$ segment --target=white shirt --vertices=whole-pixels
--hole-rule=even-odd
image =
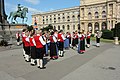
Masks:
[[[43,39],[41,35],[39,38],[39,39],[42,44],[42,45],[46,45],[46,43]]]
[[[53,36],[54,43],[55,42],[57,42],[57,40],[55,36]]]

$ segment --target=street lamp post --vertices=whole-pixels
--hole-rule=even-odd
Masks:
[[[115,28],[115,34],[114,41],[115,45],[119,45],[119,44],[118,37],[119,39],[118,34],[118,28],[117,30],[118,25],[116,21]]]

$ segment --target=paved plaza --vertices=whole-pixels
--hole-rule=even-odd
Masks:
[[[120,46],[115,45],[112,43],[101,43],[101,47],[97,48],[94,45],[94,41],[92,45],[89,49],[86,49],[86,52],[83,54],[78,54],[76,50],[71,49],[69,50],[65,50],[65,56],[62,58],[57,59],[59,60],[49,60],[49,57],[45,57],[45,63],[46,69],[42,70],[38,69],[37,66],[31,66],[29,62],[25,62],[25,61],[22,55],[22,46],[13,46],[4,48],[0,48],[0,80],[120,80]]]

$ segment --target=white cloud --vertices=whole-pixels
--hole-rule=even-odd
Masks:
[[[25,0],[25,1],[35,5],[38,4],[39,4],[40,0]]]
[[[49,11],[52,11],[56,9],[50,8]]]
[[[43,12],[36,9],[29,7],[27,7],[29,12],[34,13]]]

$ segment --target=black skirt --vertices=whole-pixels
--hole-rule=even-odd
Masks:
[[[24,47],[25,53],[25,54],[30,55],[30,47]]]
[[[50,57],[58,56],[57,55],[57,44],[55,43],[50,43]]]
[[[74,38],[72,41],[72,46],[76,46],[76,43]]]
[[[31,46],[30,50],[31,56],[32,59],[36,59],[36,47],[35,46]]]
[[[78,38],[75,38],[75,44],[78,44]]]
[[[61,51],[63,51],[64,46],[64,42],[58,42],[59,44],[58,49]]]
[[[89,43],[90,45],[90,38],[87,38],[86,40],[88,45]]]
[[[39,59],[43,59],[44,53],[44,48],[36,48],[36,58]]]
[[[85,50],[85,39],[81,40],[80,41],[80,52],[86,51]]]

